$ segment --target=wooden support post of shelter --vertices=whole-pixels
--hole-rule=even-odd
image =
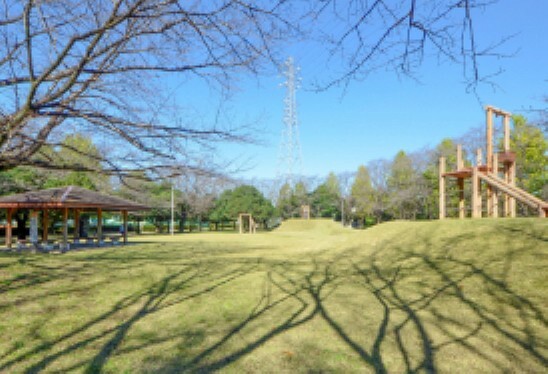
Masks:
[[[444,219],[446,216],[446,208],[445,187],[445,177],[446,161],[445,157],[440,157],[439,160],[439,219]]]
[[[68,209],[69,208],[65,207],[62,209],[63,223],[63,227],[62,231],[63,239],[62,241],[63,249],[68,249]]]
[[[43,242],[47,242],[48,238],[49,217],[49,213],[48,209],[43,209],[42,214],[42,240]]]
[[[73,237],[75,242],[80,239],[80,209],[74,209],[74,228]]]
[[[100,246],[103,244],[102,216],[102,210],[103,209],[99,208],[97,210],[97,245]]]
[[[7,211],[7,219],[5,231],[5,235],[6,247],[11,249],[12,245],[12,235],[13,227],[12,223],[13,219],[13,214],[15,210],[14,208],[8,208]]]
[[[125,244],[127,243],[128,227],[128,212],[127,210],[123,210],[122,212],[123,224],[123,243]]]

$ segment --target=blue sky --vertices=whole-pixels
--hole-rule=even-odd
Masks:
[[[365,80],[351,82],[347,88],[335,87],[321,93],[310,89],[314,79],[321,79],[327,74],[318,57],[323,52],[310,45],[288,45],[287,55],[293,55],[301,69],[302,87],[297,93],[298,114],[303,173],[308,176],[324,176],[332,171],[338,173],[356,170],[360,164],[379,158],[390,159],[400,150],[411,152],[427,146],[436,146],[443,138],[460,136],[472,127],[481,126],[484,122],[483,105],[488,104],[516,113],[521,113],[533,119],[534,115],[527,111],[532,108],[545,108],[547,104],[542,99],[548,95],[548,24],[546,20],[548,13],[548,0],[502,0],[475,14],[475,24],[478,42],[482,44],[494,42],[505,36],[516,35],[500,48],[501,53],[512,54],[511,57],[481,61],[480,70],[485,74],[501,69],[502,73],[493,79],[497,87],[486,84],[478,86],[477,95],[467,92],[461,67],[427,60],[417,73],[417,80],[397,76],[392,70],[373,73]],[[239,89],[224,106],[234,122],[254,122],[257,130],[253,133],[263,145],[242,145],[221,147],[221,155],[244,165],[247,170],[240,172],[241,178],[274,178],[278,172],[279,149],[283,125],[283,78],[278,75],[238,81]]]

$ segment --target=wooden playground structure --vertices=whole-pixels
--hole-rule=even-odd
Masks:
[[[240,234],[247,233],[255,234],[256,232],[257,225],[254,220],[252,215],[248,213],[240,213],[238,218],[239,228],[239,232]]]
[[[490,217],[499,217],[499,198],[503,196],[503,217],[516,217],[516,200],[536,210],[539,217],[548,217],[548,203],[515,186],[516,176],[516,166],[515,153],[510,150],[510,113],[487,105],[486,110],[486,159],[484,163],[481,149],[477,149],[476,160],[476,165],[471,167],[465,167],[463,157],[461,144],[457,146],[457,170],[446,172],[446,158],[440,157],[439,161],[439,219],[446,219],[446,178],[456,178],[459,192],[459,218],[466,218],[466,211],[464,193],[464,179],[472,178],[471,213],[472,218],[482,218],[483,212],[482,182],[486,187],[486,200],[487,204],[486,215]],[[493,151],[493,116],[503,118],[503,151],[495,153]]]

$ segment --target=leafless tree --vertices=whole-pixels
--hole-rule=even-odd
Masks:
[[[488,54],[489,50],[478,50],[474,36],[472,10],[485,4],[474,0],[436,0],[425,2],[413,0],[366,0],[306,2],[287,0],[212,0],[206,1],[151,0],[0,0],[0,172],[22,164],[62,169],[89,170],[89,166],[72,163],[55,164],[40,152],[46,145],[61,147],[62,135],[75,130],[105,139],[104,154],[96,159],[97,169],[113,174],[127,173],[137,170],[168,170],[169,174],[192,172],[208,174],[215,169],[212,162],[204,162],[204,146],[209,153],[216,142],[247,141],[246,134],[231,125],[195,123],[195,118],[185,118],[176,107],[170,107],[161,91],[167,79],[181,83],[198,76],[222,89],[232,84],[238,72],[257,73],[264,62],[277,64],[276,46],[308,23],[312,33],[320,32],[334,42],[331,56],[347,63],[331,84],[354,78],[362,78],[377,67],[394,66],[399,72],[410,73],[431,51],[462,65],[473,83],[479,80],[478,57]],[[325,18],[338,22],[318,22]],[[325,25],[326,30],[318,30],[318,25]]]
[[[367,165],[367,168],[369,172],[372,186],[375,191],[374,202],[374,214],[378,223],[381,222],[386,213],[388,202],[388,189],[387,182],[390,170],[390,161],[382,159],[371,160]]]
[[[413,76],[426,59],[436,58],[440,63],[450,62],[462,66],[463,74],[469,89],[474,89],[478,83],[485,82],[493,83],[491,78],[501,71],[484,72],[480,67],[481,60],[488,58],[499,58],[503,55],[501,47],[512,35],[497,35],[491,44],[485,46],[478,42],[474,22],[477,13],[498,0],[437,0],[427,1],[405,0],[331,0],[322,2],[323,7],[316,17],[335,18],[331,31],[324,35],[331,43],[330,57],[337,65],[342,57],[345,64],[339,74],[334,76],[324,87],[340,84],[347,84],[350,80],[367,78],[370,73],[378,69],[393,69],[399,74]]]
[[[103,136],[109,142],[108,154],[96,161],[108,172],[116,173],[133,169],[146,170],[165,166],[182,165],[186,170],[207,171],[207,167],[197,165],[193,152],[201,146],[210,146],[218,141],[242,141],[245,134],[217,123],[210,126],[174,120],[166,121],[165,111],[169,110],[156,84],[172,78],[184,83],[192,75],[227,86],[239,71],[255,72],[265,60],[274,59],[270,47],[278,37],[292,28],[287,21],[289,12],[283,1],[264,1],[251,4],[241,1],[112,0],[38,0],[18,1],[4,0],[0,7],[0,171],[19,165],[33,165],[61,168],[82,169],[78,164],[52,165],[46,157],[35,157],[45,145],[60,146],[57,136],[76,127],[81,131]]]

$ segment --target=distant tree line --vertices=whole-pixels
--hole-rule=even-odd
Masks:
[[[448,170],[456,169],[456,144],[463,144],[465,163],[470,165],[476,148],[484,146],[475,135],[483,130],[473,129],[458,139],[443,139],[434,149],[423,149],[412,153],[398,152],[392,160],[374,160],[365,165],[361,165],[355,173],[337,175],[332,172],[321,182],[301,181],[293,185],[283,184],[275,197],[275,205],[256,187],[232,182],[207,175],[191,174],[175,178],[153,179],[145,171],[133,172],[121,181],[101,173],[85,171],[92,164],[97,168],[97,160],[91,154],[101,158],[101,153],[107,152],[96,147],[90,137],[77,133],[66,136],[61,142],[63,147],[46,147],[40,155],[45,163],[52,161],[63,163],[65,159],[82,166],[82,171],[71,169],[52,170],[33,166],[20,166],[0,173],[0,195],[46,188],[75,185],[137,201],[151,207],[149,211],[133,217],[137,221],[146,222],[160,232],[167,232],[171,218],[171,202],[173,189],[174,218],[177,231],[200,231],[204,226],[216,231],[227,227],[234,229],[239,213],[251,213],[262,228],[272,228],[277,217],[284,218],[299,217],[302,205],[310,205],[312,217],[335,219],[359,227],[394,219],[435,219],[438,215],[438,160],[440,156],[446,157]],[[543,124],[529,123],[523,116],[514,116],[511,137],[511,148],[516,154],[518,186],[543,199],[548,201],[548,144]],[[449,208],[448,216],[457,217],[458,186],[451,182],[447,188]],[[523,216],[531,214],[526,207],[520,206],[518,213]],[[465,186],[466,199],[470,201],[469,186]]]

